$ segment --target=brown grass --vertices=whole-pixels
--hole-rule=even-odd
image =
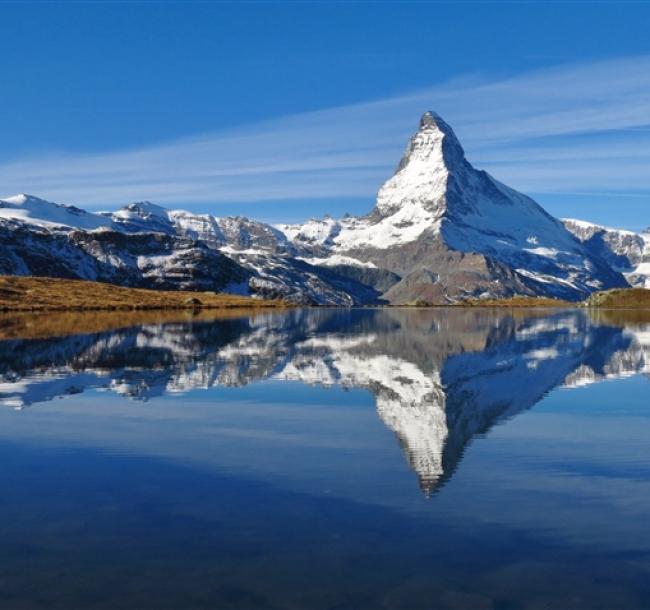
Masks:
[[[34,277],[0,276],[0,311],[81,311],[104,310],[128,310],[207,309],[282,307],[288,305],[280,301],[265,301],[240,296],[207,292],[173,291],[151,290],[120,287],[110,284],[76,280]]]
[[[544,297],[514,296],[506,299],[468,299],[458,304],[462,307],[491,307],[528,308],[541,307],[545,308],[552,307],[557,308],[576,307],[578,303]]]
[[[638,309],[650,309],[650,290],[639,288],[629,288],[625,289],[616,289],[594,293],[584,303],[586,307],[607,308]]]

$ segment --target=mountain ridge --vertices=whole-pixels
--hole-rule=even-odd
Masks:
[[[650,227],[640,232],[612,228],[597,224],[579,220],[566,218],[561,220],[564,224],[577,238],[597,255],[604,259],[614,268],[620,271],[632,287],[650,288]]]
[[[519,295],[582,300],[594,291],[628,286],[637,277],[609,251],[583,235],[572,225],[554,218],[533,200],[472,167],[452,129],[436,112],[425,112],[394,173],[379,190],[375,207],[366,215],[310,220],[304,223],[271,225],[242,217],[222,217],[167,209],[147,201],[131,203],[114,212],[93,213],[24,195],[0,200],[0,230],[6,237],[0,247],[5,262],[0,265],[0,272],[28,275],[43,270],[43,259],[50,255],[49,273],[102,281],[130,281],[128,285],[143,286],[153,278],[165,286],[176,285],[185,289],[216,289],[307,304],[357,305],[381,302],[399,304],[420,301],[443,305],[471,298],[503,298]],[[204,267],[228,267],[230,271],[209,285],[211,274]],[[195,286],[197,276],[208,280]],[[40,248],[40,260],[33,260]]]

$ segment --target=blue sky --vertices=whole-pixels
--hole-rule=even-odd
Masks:
[[[316,215],[367,212],[380,185],[392,172],[422,111],[437,110],[455,128],[471,162],[510,185],[532,195],[552,213],[637,229],[650,225],[650,3],[632,2],[279,3],[3,2],[0,6],[0,131],[5,146],[0,147],[0,193],[29,192],[52,200],[94,208],[112,208],[144,198],[164,205],[220,214],[244,214],[271,221],[297,220]]]

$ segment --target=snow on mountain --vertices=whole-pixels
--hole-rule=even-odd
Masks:
[[[650,227],[639,234],[631,231],[606,227],[585,221],[567,218],[562,220],[565,226],[592,252],[604,260],[614,269],[622,273],[630,284],[637,287],[650,288]]]
[[[312,265],[316,265],[330,267],[346,266],[361,267],[372,269],[378,268],[375,264],[369,261],[363,261],[344,255],[336,254],[320,258],[315,257],[311,258],[301,257],[298,258]]]
[[[203,242],[214,248],[227,247],[233,252],[252,250],[276,253],[285,253],[294,251],[287,238],[282,232],[270,225],[243,217],[218,217],[207,214],[196,214],[183,210],[169,210],[148,202],[137,202],[128,205],[112,213],[105,213],[106,217],[113,221],[114,225],[129,233],[144,232],[157,232],[184,237]]]
[[[422,117],[418,131],[411,139],[396,172],[380,189],[374,210],[366,216],[308,221],[301,225],[279,225],[306,260],[322,261],[327,258],[343,257],[347,266],[371,265],[397,274],[400,280],[382,295],[394,303],[420,298],[443,303],[469,296],[508,296],[514,294],[536,294],[578,299],[597,289],[627,285],[622,277],[589,252],[566,228],[531,199],[498,182],[485,172],[476,170],[470,165],[451,127],[434,113],[428,112]]]
[[[348,306],[375,299],[375,292],[353,280],[337,276],[295,256],[296,251],[283,232],[270,225],[243,217],[218,217],[206,214],[195,214],[182,210],[167,210],[148,202],[132,203],[109,216],[123,230],[130,233],[154,231],[181,238],[194,240],[229,257],[250,273],[247,281],[236,288],[237,292],[265,298],[282,298],[296,303],[309,304],[328,304]]]
[[[550,296],[578,300],[597,290],[627,286],[626,276],[635,285],[650,285],[650,237],[564,224],[546,213],[537,203],[471,166],[451,127],[435,113],[426,112],[393,176],[380,188],[374,209],[368,215],[315,219],[299,224],[273,226],[243,217],[223,217],[166,209],[147,201],[132,203],[114,212],[95,214],[22,195],[0,200],[0,230],[10,231],[12,245],[6,248],[0,271],[7,273],[50,273],[67,277],[99,277],[119,282],[121,271],[97,272],[94,267],[124,269],[128,258],[118,252],[120,244],[139,243],[137,235],[150,234],[148,250],[137,259],[136,268],[146,267],[151,278],[158,272],[165,278],[178,271],[178,264],[157,259],[154,241],[166,244],[159,256],[168,257],[173,249],[201,249],[219,253],[246,271],[238,277],[236,291],[263,297],[281,297],[298,303],[345,305],[385,302],[397,304],[419,301],[443,304],[469,298],[509,297],[516,294]],[[204,255],[189,261],[188,275],[211,275],[200,268]],[[100,239],[90,233],[106,233],[113,245],[106,252],[96,245]],[[77,253],[79,243],[95,243],[95,247]],[[29,244],[33,245],[39,261],[35,262]],[[179,254],[179,262],[189,258]]]
[[[219,224],[219,219],[207,214],[194,214],[181,210],[176,210],[168,212],[168,217],[176,232],[185,237],[196,240],[199,240],[213,247],[217,248],[225,246],[227,242],[226,236]]]
[[[76,207],[57,204],[26,194],[20,194],[0,199],[0,220],[13,221],[53,230],[59,229],[63,230],[75,228],[90,230],[112,225],[111,221],[99,214],[90,213]]]
[[[108,282],[124,286],[148,288],[223,291],[235,289],[251,275],[233,260],[201,242],[159,233],[135,233],[131,234],[105,227],[84,230],[60,225],[53,226],[23,222],[15,218],[0,218],[0,273],[10,275],[28,275],[69,278]]]
[[[438,231],[442,211],[434,204],[445,196],[448,172],[442,150],[442,144],[445,134],[435,126],[434,115],[428,113],[423,116],[420,130],[412,139],[396,174],[383,185],[379,191],[375,210],[371,215],[363,217],[346,217],[338,221],[328,218],[321,221],[313,219],[302,225],[280,225],[281,229],[298,245],[308,251],[321,246],[337,253],[363,248],[382,250],[414,241],[425,231]]]
[[[75,278],[102,281],[137,287],[224,291],[266,298],[281,298],[301,304],[330,304],[347,306],[375,300],[377,292],[353,279],[343,277],[294,257],[295,249],[282,232],[272,226],[240,217],[216,217],[177,210],[170,211],[149,202],[132,203],[113,213],[92,214],[67,206],[61,206],[29,196],[17,196],[2,200],[0,211],[0,273]]]
[[[171,220],[167,209],[147,201],[132,203],[112,213],[108,212],[104,214],[108,220],[112,220],[115,226],[129,233],[136,232],[160,232],[168,234],[174,233],[174,224]]]

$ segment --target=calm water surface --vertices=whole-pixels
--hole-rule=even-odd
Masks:
[[[0,320],[0,608],[22,608],[391,609],[650,609],[650,316],[577,311],[378,310],[308,310],[235,316],[224,320],[151,320],[111,330],[77,320],[70,335],[51,316]]]

